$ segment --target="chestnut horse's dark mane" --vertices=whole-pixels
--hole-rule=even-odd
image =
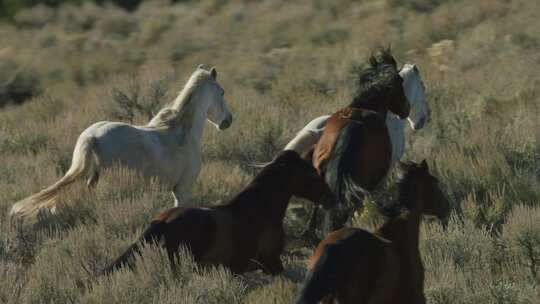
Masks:
[[[389,92],[393,92],[396,85],[402,85],[398,82],[396,82],[396,77],[400,77],[397,69],[397,65],[396,61],[392,55],[390,48],[384,49],[381,48],[371,54],[367,64],[359,67],[353,68],[353,74],[356,83],[355,90],[350,106],[358,106],[362,104],[376,102],[381,99],[381,96],[387,96]]]

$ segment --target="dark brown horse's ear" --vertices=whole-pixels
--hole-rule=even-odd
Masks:
[[[386,49],[385,52],[389,55],[391,55],[392,52],[390,51],[392,51],[391,44],[388,44]]]
[[[428,165],[425,159],[421,162],[420,167],[421,168],[427,171],[428,169]]]
[[[215,68],[216,67],[212,67],[210,70],[211,75],[216,81],[217,77],[217,72]]]

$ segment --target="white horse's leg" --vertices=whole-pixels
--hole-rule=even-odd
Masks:
[[[201,160],[199,159],[198,161],[194,161],[191,166],[190,166],[185,170],[183,175],[177,183],[173,188],[173,195],[175,199],[175,207],[179,206],[180,203],[188,203],[192,196],[193,188],[196,182],[200,172],[201,168]]]
[[[175,200],[174,204],[175,208],[179,206],[181,202],[186,203],[191,199],[193,190],[192,190],[196,180],[196,176],[188,180],[189,179],[184,179],[174,187],[172,193]]]

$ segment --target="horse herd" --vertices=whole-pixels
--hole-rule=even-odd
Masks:
[[[54,213],[60,189],[86,176],[88,187],[95,187],[102,170],[116,164],[140,171],[145,178],[157,178],[172,190],[176,207],[158,213],[139,239],[102,271],[103,276],[124,266],[132,267],[142,245],[150,243],[158,244],[166,249],[173,270],[180,261],[177,257],[182,245],[189,249],[200,265],[223,265],[238,274],[259,269],[274,276],[284,270],[280,257],[285,246],[284,218],[291,196],[302,197],[322,206],[323,212],[315,205],[304,236],[314,238],[321,232],[323,238],[312,255],[307,276],[296,303],[425,303],[423,290],[424,272],[418,247],[420,222],[423,213],[444,219],[449,212],[449,204],[439,187],[437,179],[430,173],[427,163],[397,163],[399,197],[392,207],[379,207],[389,219],[373,232],[345,226],[355,209],[360,208],[364,196],[375,189],[403,154],[405,147],[404,127],[406,118],[413,130],[421,129],[427,121],[429,113],[425,98],[425,88],[419,72],[414,64],[405,64],[400,70],[389,49],[379,49],[373,53],[363,68],[356,72],[356,90],[349,105],[330,115],[318,117],[304,127],[270,163],[262,164],[262,169],[249,184],[226,204],[208,207],[188,207],[193,187],[201,168],[201,140],[206,119],[221,130],[228,129],[233,120],[214,68],[207,70],[201,65],[197,68],[175,100],[157,113],[146,126],[137,126],[116,122],[97,122],[82,132],[75,145],[71,167],[59,181],[39,192],[14,204],[10,214],[14,217],[32,217],[46,210]]]

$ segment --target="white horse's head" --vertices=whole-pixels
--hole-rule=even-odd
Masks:
[[[410,125],[413,130],[418,130],[422,128],[428,120],[429,112],[425,94],[425,87],[419,71],[415,64],[405,63],[399,73],[403,80],[403,86],[405,94],[410,104],[410,114],[407,119],[409,121]]]
[[[217,70],[213,67],[208,71],[204,70],[204,65],[199,65],[198,68],[209,74],[208,81],[203,85],[200,93],[202,98],[206,99],[208,103],[207,119],[220,130],[228,129],[232,123],[233,117],[230,111],[224,95],[225,91],[217,81]]]

